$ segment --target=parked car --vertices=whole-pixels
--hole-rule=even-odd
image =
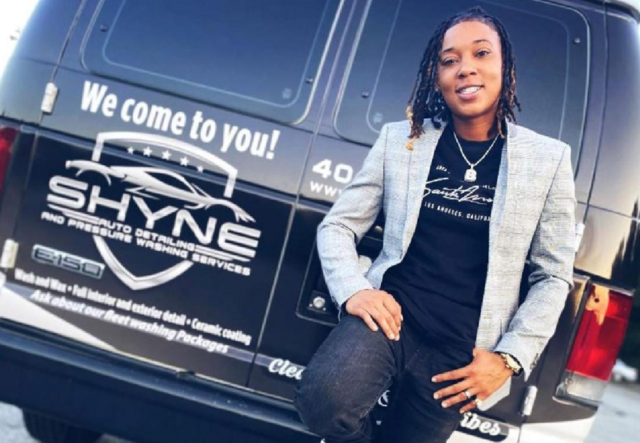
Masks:
[[[631,367],[621,360],[617,359],[612,371],[611,380],[615,382],[637,382],[638,373],[637,368]]]
[[[578,202],[575,282],[555,334],[527,382],[516,378],[509,397],[485,412],[467,412],[450,442],[580,442],[587,435],[615,363],[625,333],[640,264],[639,218],[640,58],[637,8],[630,2],[559,0],[426,1],[416,0],[243,0],[225,1],[41,0],[20,38],[0,84],[0,266],[4,283],[0,303],[0,400],[22,407],[28,431],[44,443],[92,443],[104,432],[139,442],[320,442],[300,421],[292,405],[293,389],[312,355],[338,320],[326,287],[315,248],[315,230],[344,185],[352,180],[384,122],[401,120],[426,39],[440,20],[477,3],[506,24],[517,56],[519,98],[523,106],[518,123],[571,144]],[[363,271],[380,251],[384,226],[379,222],[358,245]],[[389,405],[386,391],[373,412],[380,423]],[[525,268],[522,296],[527,293]]]

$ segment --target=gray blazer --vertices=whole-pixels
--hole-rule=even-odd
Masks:
[[[517,125],[509,124],[499,170],[490,220],[488,270],[476,341],[477,348],[511,353],[522,364],[526,381],[555,329],[568,293],[573,287],[573,269],[575,253],[575,211],[576,205],[570,147],[566,144]],[[318,228],[317,243],[324,276],[334,302],[339,309],[347,299],[362,289],[379,289],[385,270],[401,262],[406,253],[417,224],[423,192],[436,146],[443,129],[436,129],[428,119],[424,123],[425,133],[414,142],[414,151],[404,148],[410,132],[409,120],[385,123],[378,138],[352,182],[346,186]],[[382,250],[367,271],[361,268],[355,246],[373,225],[380,211],[384,210],[385,220]],[[519,307],[519,292],[523,269],[528,256],[530,260],[529,290],[525,301]],[[488,409],[509,393],[511,379],[482,403],[480,410]]]

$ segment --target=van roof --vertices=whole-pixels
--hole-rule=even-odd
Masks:
[[[640,0],[605,0],[605,3],[617,6],[630,12],[634,17],[636,21],[640,21]]]

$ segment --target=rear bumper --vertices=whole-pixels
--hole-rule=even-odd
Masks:
[[[228,386],[201,379],[189,373],[181,373],[97,349],[35,330],[7,320],[0,320],[0,400],[86,428],[116,435],[141,443],[210,442],[244,442],[259,443],[276,442],[317,443],[321,439],[304,428],[291,404]]]

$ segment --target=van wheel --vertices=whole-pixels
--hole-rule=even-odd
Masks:
[[[23,410],[23,418],[25,426],[29,434],[35,439],[43,443],[95,443],[101,436],[101,434],[91,431],[75,427],[39,414]]]

